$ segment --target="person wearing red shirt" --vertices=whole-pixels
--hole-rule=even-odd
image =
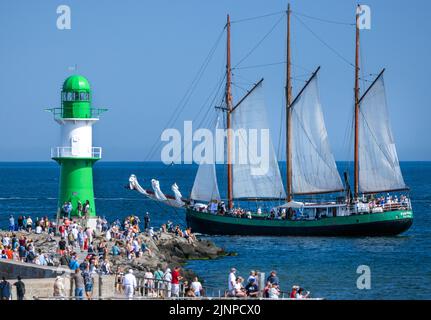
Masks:
[[[12,260],[13,258],[13,252],[10,247],[10,246],[6,248],[5,253],[9,260]]]
[[[183,279],[183,278],[180,274],[180,267],[178,266],[174,268],[174,269],[172,272],[172,278],[171,282],[172,286],[172,296],[175,297],[179,297],[179,281]]]

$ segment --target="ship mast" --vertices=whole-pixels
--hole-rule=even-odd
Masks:
[[[227,22],[226,26],[227,30],[227,47],[226,76],[226,89],[225,93],[226,109],[227,137],[227,173],[228,183],[227,190],[228,208],[231,209],[233,208],[233,199],[232,176],[231,141],[232,137],[231,134],[231,117],[232,105],[231,82],[231,65],[230,42],[230,18],[227,14]]]
[[[357,199],[359,192],[359,131],[359,95],[360,91],[359,86],[359,49],[360,43],[359,20],[359,15],[360,5],[358,5],[356,13],[356,34],[355,57],[355,90],[354,88],[355,94],[355,119],[354,128],[355,132],[354,137],[354,198]]]
[[[288,202],[292,200],[292,167],[291,144],[292,133],[291,126],[291,101],[292,97],[291,74],[291,59],[290,36],[290,17],[291,11],[289,2],[287,10],[287,47],[286,53],[287,57],[286,68],[286,84],[285,89],[286,111],[286,176],[286,193]]]

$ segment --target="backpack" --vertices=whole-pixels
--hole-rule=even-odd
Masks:
[[[27,260],[30,262],[34,260],[35,258],[35,256],[33,252],[31,251],[30,251],[27,256]]]
[[[85,285],[90,284],[92,284],[92,278],[89,272],[83,272],[83,276]]]

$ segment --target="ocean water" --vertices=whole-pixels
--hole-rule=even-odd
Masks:
[[[207,237],[228,251],[236,251],[237,255],[210,261],[190,261],[187,265],[205,280],[205,285],[217,289],[224,290],[227,283],[227,277],[230,267],[235,266],[241,276],[246,277],[251,269],[262,271],[267,274],[273,269],[278,271],[282,288],[287,291],[295,284],[299,284],[311,292],[313,297],[323,297],[329,299],[431,299],[431,293],[431,188],[431,162],[406,162],[401,164],[406,183],[410,186],[415,220],[410,230],[402,235],[391,237],[366,238],[252,237],[220,236]],[[167,191],[172,183],[176,182],[185,196],[190,192],[197,166],[165,166],[159,163],[101,162],[95,164],[94,175],[97,213],[110,219],[119,218],[132,214],[136,214],[142,217],[146,211],[150,212],[153,225],[158,227],[169,219],[179,224],[185,225],[184,212],[166,207],[146,199],[137,193],[126,189],[129,174],[136,174],[142,185],[148,187],[150,178],[159,178],[162,188]],[[9,214],[21,214],[30,215],[34,218],[44,215],[53,216],[56,210],[59,175],[59,168],[54,162],[26,163],[0,163],[0,228],[6,228]],[[369,266],[371,273],[371,290],[361,290],[357,288],[357,268],[361,265]],[[220,188],[222,193],[225,187],[222,182]]]

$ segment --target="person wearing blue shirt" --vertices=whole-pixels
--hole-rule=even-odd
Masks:
[[[11,300],[11,286],[4,276],[2,278],[2,282],[0,282],[0,300]]]
[[[116,244],[111,248],[111,252],[113,256],[118,256],[120,254],[120,250],[117,244]]]
[[[278,286],[279,284],[279,279],[277,275],[276,276],[276,271],[271,271],[270,275],[267,279],[267,282],[271,282],[269,283],[274,284]]]
[[[69,268],[74,271],[79,268],[79,265],[77,261],[75,256],[73,256],[69,264]]]

